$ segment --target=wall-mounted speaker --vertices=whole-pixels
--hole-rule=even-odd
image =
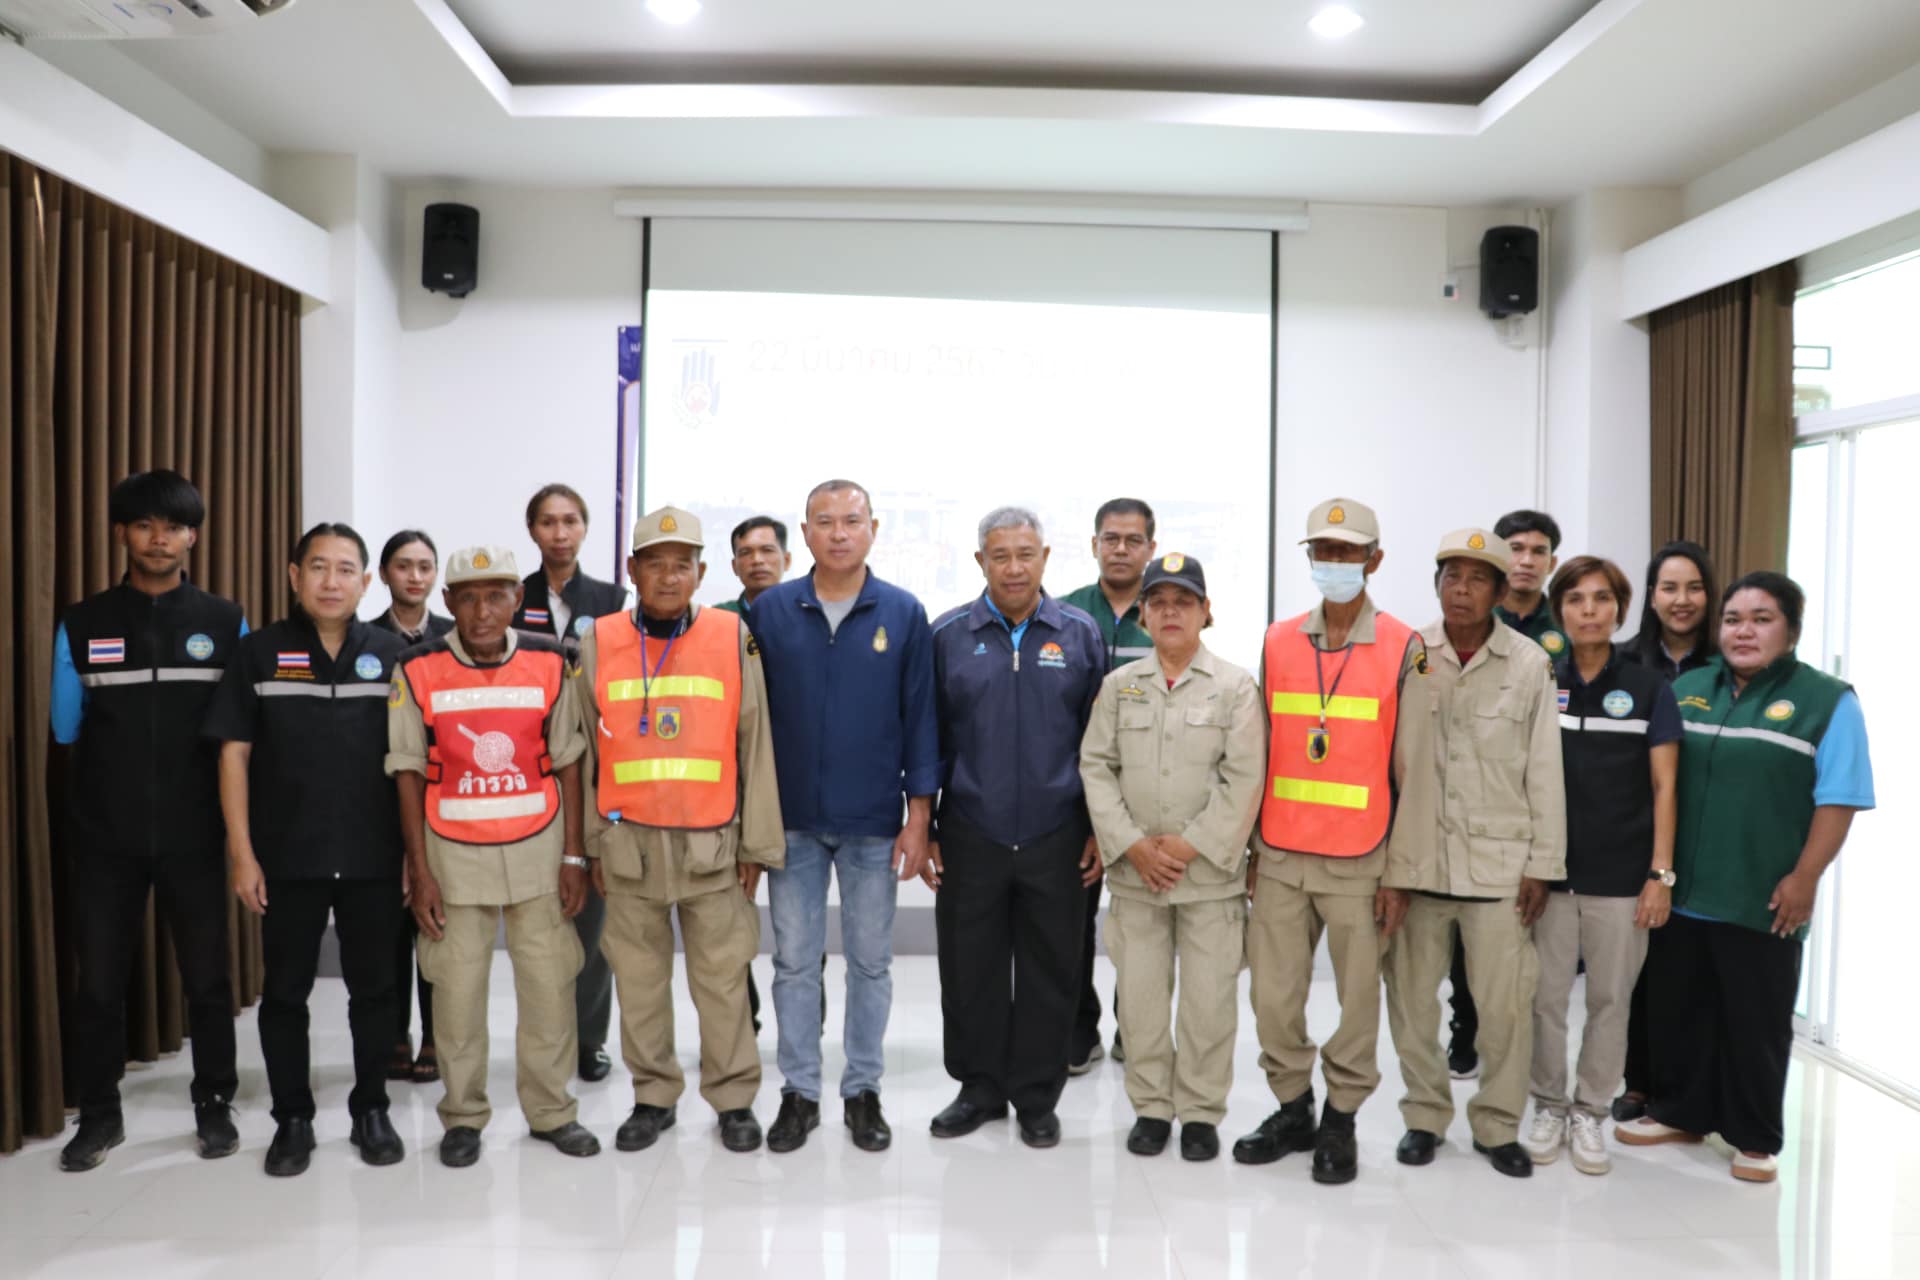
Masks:
[[[435,203],[427,206],[424,215],[422,262],[422,286],[430,291],[443,292],[455,298],[465,297],[477,284],[479,213],[474,207],[455,203]]]
[[[1534,229],[1522,226],[1496,226],[1486,231],[1481,242],[1480,307],[1490,317],[1496,319],[1533,312],[1538,305],[1539,234]]]

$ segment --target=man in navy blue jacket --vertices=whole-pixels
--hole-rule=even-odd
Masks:
[[[1079,773],[1080,743],[1108,662],[1103,638],[1091,615],[1046,596],[1041,586],[1048,555],[1039,519],[1028,510],[1005,506],[981,520],[977,554],[988,587],[974,602],[943,614],[933,627],[935,681],[940,715],[942,784],[937,833],[924,878],[935,888],[946,1068],[961,1085],[958,1097],[931,1122],[934,1137],[960,1137],[1015,1110],[1021,1137],[1031,1147],[1055,1147],[1061,1138],[1055,1107],[1067,1077],[1085,922],[1084,889],[1100,875]]]
[[[840,1090],[853,1140],[862,1150],[883,1151],[892,1139],[879,1102],[884,1036],[891,1005],[892,928],[899,882],[920,874],[927,858],[932,799],[940,779],[930,631],[924,607],[912,595],[873,576],[865,564],[878,528],[865,488],[838,478],[818,485],[808,496],[803,535],[816,564],[807,576],[772,587],[759,596],[747,618],[766,676],[782,811],[787,829],[786,867],[768,874],[775,947],[774,1003],[778,1022],[778,1064],[783,1075],[782,1104],[766,1140],[772,1152],[793,1151],[820,1122],[822,977],[829,874],[838,878],[842,940],[848,968],[844,1069]]]

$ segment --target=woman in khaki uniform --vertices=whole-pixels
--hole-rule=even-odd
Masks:
[[[1247,841],[1260,800],[1266,760],[1266,726],[1258,687],[1251,674],[1210,654],[1199,637],[1210,620],[1204,574],[1198,561],[1174,553],[1149,564],[1143,580],[1143,617],[1156,651],[1110,673],[1101,687],[1082,746],[1081,775],[1111,894],[1106,940],[1118,973],[1118,1019],[1127,1049],[1125,1086],[1138,1116],[1126,1144],[1137,1155],[1157,1155],[1165,1148],[1175,1116],[1181,1121],[1181,1156],[1192,1161],[1218,1156],[1217,1125],[1226,1112],[1238,1015],[1238,974],[1244,961]],[[1178,1027],[1169,1008],[1178,969]]]

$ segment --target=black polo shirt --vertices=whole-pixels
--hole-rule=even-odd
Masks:
[[[352,621],[337,657],[330,657],[311,621],[299,614],[244,637],[216,692],[203,731],[211,739],[251,743],[249,821],[254,849],[268,879],[385,878],[400,875],[402,851],[396,786],[385,770],[389,687],[405,642],[387,630],[359,621]]]
[[[1593,683],[1583,681],[1571,655],[1556,664],[1567,811],[1568,879],[1553,887],[1596,896],[1637,897],[1646,884],[1653,853],[1653,804],[1649,755],[1651,748],[1679,741],[1683,731],[1676,700],[1666,680],[1655,670],[1630,661],[1616,647]]]

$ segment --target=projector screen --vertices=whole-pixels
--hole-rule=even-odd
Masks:
[[[789,524],[795,575],[811,565],[799,531],[807,490],[828,477],[850,477],[869,488],[880,525],[871,568],[919,597],[932,617],[979,594],[984,582],[974,559],[980,517],[1000,505],[1028,506],[1042,518],[1052,554],[1044,582],[1058,596],[1094,580],[1093,513],[1108,497],[1141,497],[1155,509],[1159,553],[1182,552],[1205,564],[1217,627],[1206,638],[1219,654],[1251,668],[1269,611],[1273,243],[1269,233],[979,224],[657,220],[651,224],[639,419],[643,424],[625,488],[638,512],[669,503],[694,509],[706,523],[708,575],[699,599],[713,604],[737,594],[726,536],[740,519],[765,512]]]

